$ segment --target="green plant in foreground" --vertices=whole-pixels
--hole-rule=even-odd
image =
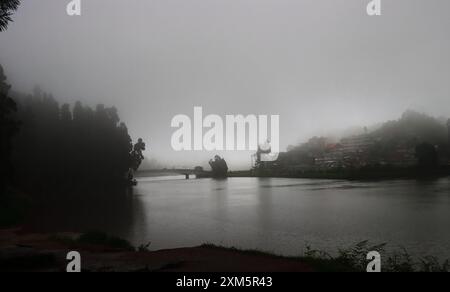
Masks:
[[[140,252],[148,252],[150,251],[149,248],[151,244],[151,242],[146,243],[148,244],[142,244],[137,247],[137,251]]]
[[[429,256],[423,257],[416,260],[403,248],[392,252],[385,252],[387,244],[372,245],[367,241],[363,241],[348,248],[339,250],[336,256],[332,256],[325,252],[318,250],[314,250],[307,246],[303,259],[311,265],[321,271],[361,272],[365,272],[368,264],[367,255],[370,251],[377,251],[385,256],[382,258],[381,267],[382,272],[450,272],[450,261],[447,260],[442,263],[435,257]]]

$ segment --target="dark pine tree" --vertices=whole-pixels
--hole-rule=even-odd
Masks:
[[[6,185],[11,181],[13,170],[11,161],[12,141],[13,135],[18,131],[18,122],[13,118],[13,114],[17,111],[16,103],[8,96],[10,87],[6,82],[6,77],[4,74],[3,68],[0,64],[0,195],[4,193]]]

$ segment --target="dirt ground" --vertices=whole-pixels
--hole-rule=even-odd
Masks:
[[[80,235],[72,233],[42,234],[24,232],[20,229],[0,230],[0,271],[12,271],[65,272],[67,263],[66,256],[69,251],[78,251],[81,255],[81,261],[82,271],[97,272],[113,271],[118,272],[285,272],[305,272],[312,271],[308,266],[296,259],[287,259],[263,254],[249,253],[214,247],[195,247],[166,250],[138,252],[112,248],[104,246],[80,244],[70,241],[59,240],[62,238],[76,238]]]

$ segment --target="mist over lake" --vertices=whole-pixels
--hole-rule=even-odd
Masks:
[[[113,0],[0,0],[0,271],[179,272],[437,272],[450,271],[450,19],[450,1],[440,0]],[[192,283],[183,276],[183,283]]]

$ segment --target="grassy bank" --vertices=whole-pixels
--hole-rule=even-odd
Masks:
[[[220,249],[248,255],[262,256],[282,259],[299,261],[310,267],[313,271],[320,272],[366,272],[368,261],[366,258],[369,251],[378,251],[382,255],[382,272],[450,272],[450,261],[448,260],[441,262],[436,258],[431,256],[426,256],[415,260],[405,249],[388,252],[385,251],[386,244],[376,245],[371,245],[368,241],[364,241],[344,249],[340,249],[335,257],[326,252],[319,250],[315,250],[308,246],[302,256],[294,257],[287,257],[268,253],[256,250],[246,250],[238,249],[233,247],[229,248],[210,244],[205,244],[201,247]]]
[[[307,247],[303,253],[297,257],[287,257],[254,250],[245,250],[208,244],[195,247],[153,251],[149,250],[150,244],[133,247],[128,241],[100,232],[90,232],[82,234],[67,233],[63,234],[27,234],[22,231],[6,230],[0,230],[0,271],[64,271],[67,263],[65,258],[68,251],[75,250],[81,253],[83,260],[83,270],[96,272],[100,271],[151,272],[326,272],[365,272],[368,261],[366,257],[369,251],[376,250],[382,255],[381,266],[383,272],[450,272],[450,261],[441,262],[435,258],[429,256],[417,259],[413,259],[405,250],[390,252],[385,252],[386,245],[371,245],[367,240],[344,249],[340,249],[337,254],[332,256],[326,252]]]

